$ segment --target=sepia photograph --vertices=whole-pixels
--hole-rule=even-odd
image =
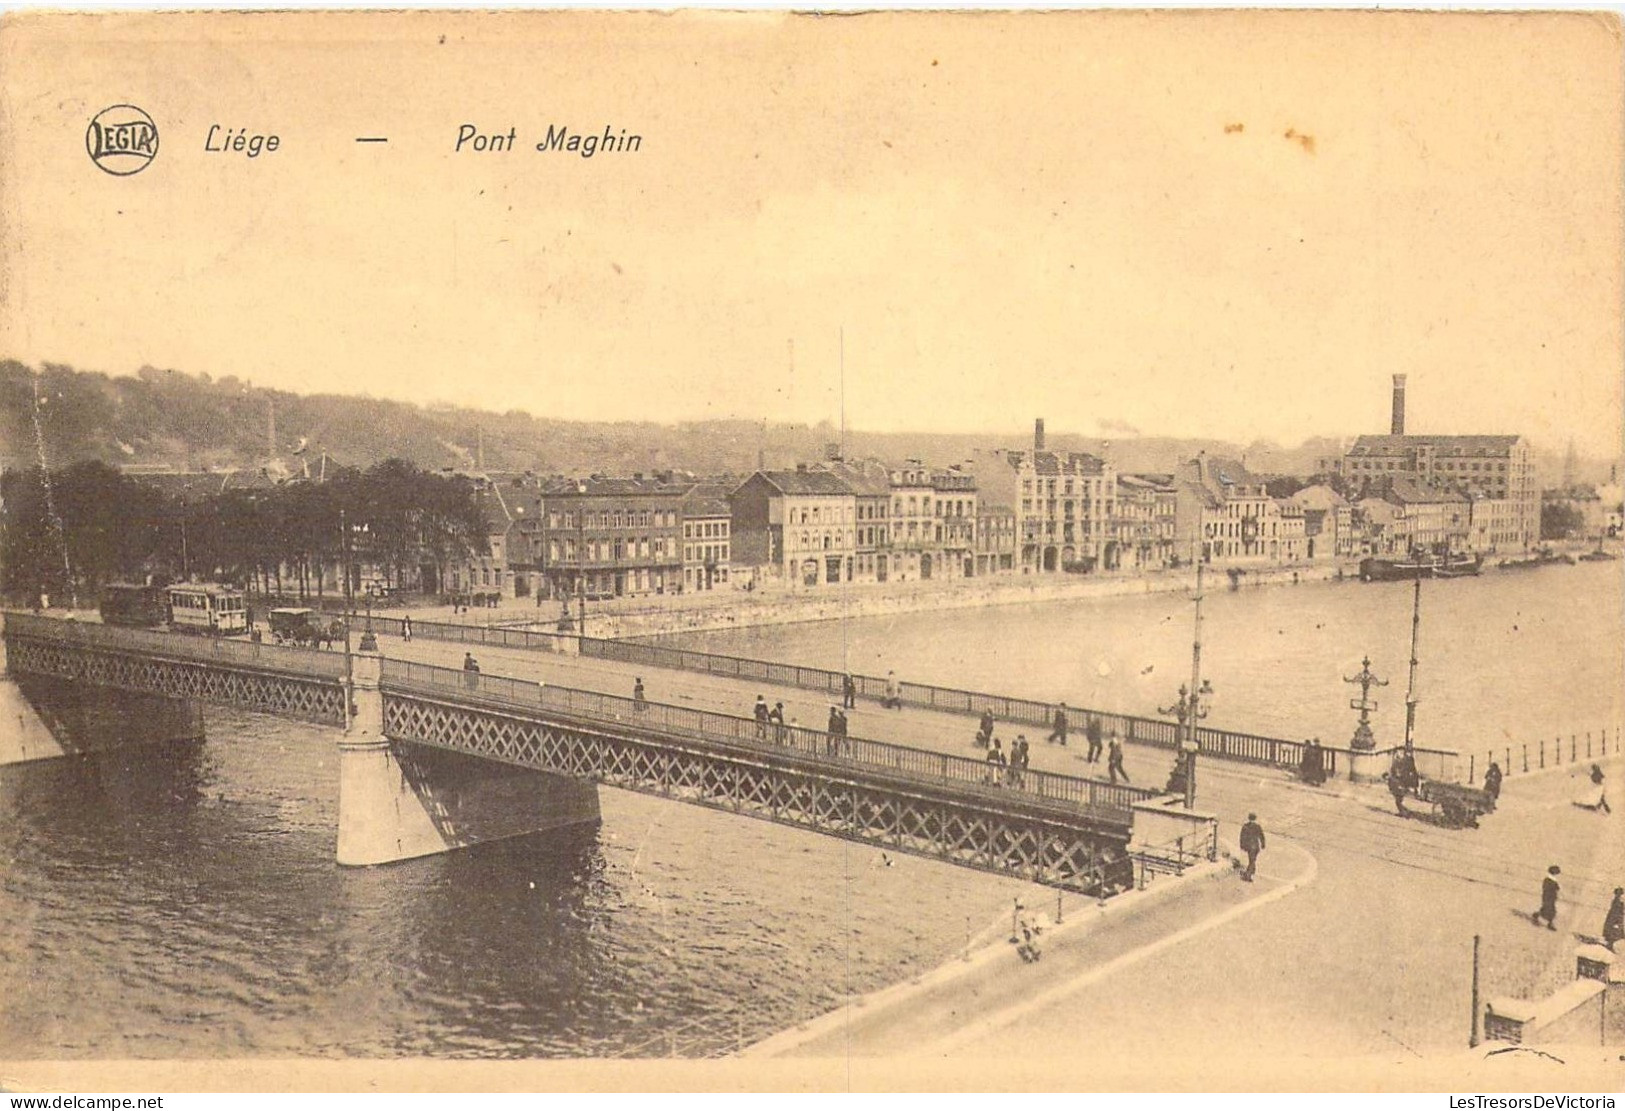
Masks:
[[[1625,424],[1625,83],[1618,12],[1092,11],[346,11],[5,13],[0,39],[0,1088],[10,1092],[1620,1092],[1625,1074],[1625,541],[1621,525]]]

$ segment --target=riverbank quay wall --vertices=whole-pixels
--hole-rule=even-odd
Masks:
[[[619,639],[868,617],[1069,600],[1186,592],[1196,588],[1193,569],[1141,575],[1042,573],[950,580],[934,586],[919,584],[872,584],[731,598],[723,605],[691,608],[656,606],[629,612],[588,612],[584,631],[599,638]],[[1208,567],[1208,577],[1215,587],[1222,582],[1234,589],[1358,578],[1358,564],[1315,563],[1269,567]]]
[[[597,793],[592,784],[474,759],[418,750],[384,736],[377,656],[330,652],[74,622],[6,612],[3,638],[7,670],[15,683],[0,684],[0,702],[18,701],[19,730],[0,733],[0,764],[82,754],[142,740],[203,740],[202,703],[214,703],[338,728],[340,789],[336,860],[345,865],[379,864],[599,819]]]
[[[1147,789],[1029,770],[1014,778],[975,759],[739,717],[413,662],[384,660],[382,676],[385,728],[390,736],[750,816],[1069,890],[1097,893],[1104,884],[1132,884],[1134,863],[1129,850],[1136,804],[1154,795]]]

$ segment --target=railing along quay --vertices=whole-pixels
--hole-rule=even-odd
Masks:
[[[1481,763],[1476,752],[1468,755],[1468,782],[1476,782],[1494,761],[1506,777],[1619,756],[1622,751],[1622,729],[1617,725],[1611,729],[1570,733],[1567,738],[1559,735],[1551,739],[1488,748]]]
[[[8,611],[3,615],[6,633],[108,652],[132,652],[163,659],[278,672],[317,679],[340,680],[347,674],[343,652],[280,646],[237,638],[214,637],[95,624]]]
[[[489,703],[502,707],[547,711],[570,717],[729,746],[765,756],[792,756],[800,762],[842,773],[863,770],[940,787],[946,785],[992,800],[1046,807],[1064,804],[1119,821],[1130,820],[1133,803],[1157,795],[1154,790],[1028,769],[1013,777],[1004,769],[991,767],[983,760],[793,726],[763,725],[751,718],[630,699],[509,677],[386,658],[382,662],[383,689]]]

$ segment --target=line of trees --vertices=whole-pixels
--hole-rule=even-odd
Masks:
[[[194,578],[232,583],[256,592],[316,597],[343,588],[340,573],[347,547],[353,589],[364,566],[396,588],[410,585],[427,569],[436,582],[445,563],[487,550],[485,528],[472,479],[428,473],[394,458],[365,470],[343,469],[321,482],[296,480],[254,488],[171,495],[100,463],[81,463],[47,472],[35,467],[0,475],[0,591],[12,603],[31,604],[41,595],[88,604],[109,581]]]

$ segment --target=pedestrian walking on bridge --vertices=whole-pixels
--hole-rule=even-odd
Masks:
[[[1264,850],[1266,839],[1261,826],[1258,822],[1256,813],[1250,813],[1247,821],[1241,828],[1239,839],[1240,848],[1247,855],[1247,864],[1240,877],[1244,882],[1253,882],[1256,871],[1257,856]]]
[[[643,680],[639,676],[635,681],[633,691],[634,712],[641,714],[646,711],[648,704],[646,698]]]
[[[774,738],[775,742],[782,745],[786,742],[784,709],[782,701],[778,701],[768,715],[768,719],[774,727]]]
[[[1108,754],[1107,769],[1111,784],[1115,785],[1120,775],[1124,783],[1131,783],[1123,763],[1123,749],[1119,738],[1114,734],[1110,740]]]
[[[1007,763],[1005,755],[1002,749],[1002,743],[998,738],[994,738],[990,744],[985,760],[987,770],[985,781],[990,785],[998,786],[1003,777]]]
[[[1561,888],[1556,877],[1560,874],[1560,866],[1554,865],[1549,867],[1548,872],[1542,883],[1541,907],[1531,915],[1532,923],[1539,925],[1544,919],[1547,929],[1555,931],[1555,918],[1557,911],[1557,902]]]
[[[1068,714],[1066,704],[1062,701],[1054,712],[1052,731],[1048,739],[1049,744],[1059,742],[1062,746],[1066,746],[1069,726]]]
[[[1614,950],[1617,942],[1625,937],[1625,888],[1615,887],[1612,901],[1606,914],[1602,930],[1603,943],[1610,951]]]
[[[471,691],[478,689],[480,668],[478,663],[471,653],[465,652],[463,667],[465,678],[465,687]]]
[[[1091,764],[1097,763],[1102,753],[1103,745],[1103,731],[1100,719],[1096,716],[1090,716],[1086,726],[1086,736],[1088,743],[1086,758],[1087,762]]]
[[[753,714],[756,724],[756,738],[762,740],[767,740],[767,735],[770,712],[764,697],[758,694],[753,710]]]
[[[844,674],[842,680],[843,702],[842,709],[851,709],[855,708],[857,689],[854,677],[850,674]]]
[[[889,670],[887,674],[883,707],[901,710],[902,706],[900,684],[896,677],[895,672]]]

